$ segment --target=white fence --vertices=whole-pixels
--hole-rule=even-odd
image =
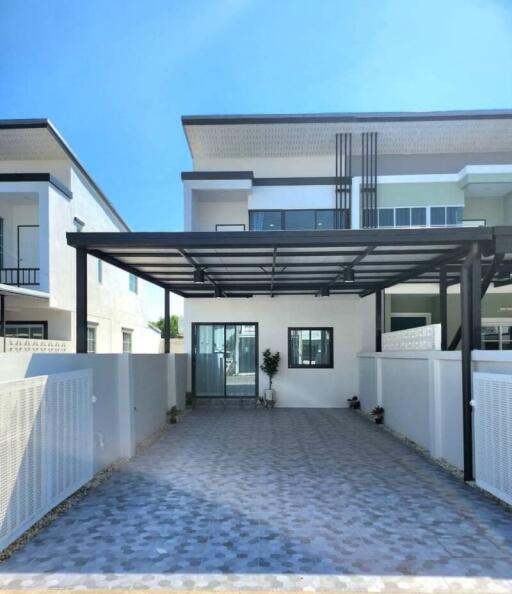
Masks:
[[[11,353],[23,352],[34,353],[68,353],[73,352],[73,345],[71,341],[58,340],[36,339],[12,337],[6,337],[0,340],[0,352]]]
[[[475,477],[478,485],[503,500],[512,505],[512,375],[478,372],[474,374],[473,383],[475,454]]]
[[[426,351],[409,352],[367,353],[359,355],[359,396],[363,411],[368,412],[376,405],[384,406],[385,414],[384,422],[387,426],[410,439],[428,451],[432,457],[444,460],[461,470],[463,466],[461,379],[461,367],[460,352]]]
[[[463,446],[461,353],[456,351],[413,351],[403,352],[361,353],[359,357],[359,394],[362,410],[368,412],[377,405],[383,406],[385,410],[384,422],[389,427],[426,449],[433,458],[445,461],[461,470],[463,466]],[[473,351],[474,390],[475,466],[477,484],[506,501],[512,501],[512,352]],[[482,377],[493,377],[492,384],[483,383]]]
[[[433,324],[405,330],[384,333],[382,337],[382,347],[383,351],[422,351],[441,350],[441,324]]]
[[[0,383],[0,551],[7,546],[50,510],[93,477],[93,427],[92,374],[90,369],[68,373],[42,376]]]

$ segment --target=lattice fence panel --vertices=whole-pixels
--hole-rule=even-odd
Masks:
[[[476,483],[481,487],[507,503],[512,504],[512,375],[475,372],[473,376],[474,396],[475,473],[476,477]]]
[[[0,383],[0,551],[4,548],[60,502],[93,477],[93,422],[92,399],[92,371],[85,370]]]

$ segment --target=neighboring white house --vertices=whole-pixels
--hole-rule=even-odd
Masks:
[[[0,120],[0,288],[5,316],[1,328],[5,328],[5,339],[0,337],[0,350],[67,351],[75,348],[75,253],[66,243],[66,231],[125,231],[129,228],[50,122],[46,120]],[[160,334],[148,324],[145,307],[145,283],[123,271],[89,257],[89,350],[97,352],[159,352]]]
[[[264,116],[184,116],[182,120],[193,163],[193,171],[183,172],[185,231],[262,231],[415,227],[488,226],[512,224],[512,111]],[[360,325],[361,319],[372,319],[372,304],[355,296],[255,296],[250,299],[191,299],[184,302],[186,350],[193,355],[191,386],[198,396],[251,395],[258,389],[255,351],[269,348],[280,351],[283,358],[279,381],[285,405],[341,406],[357,389],[357,352],[373,348],[373,330]],[[439,322],[438,284],[421,283],[395,286],[386,293],[384,316],[386,329],[397,330]],[[491,287],[482,304],[484,349],[512,349],[512,296],[510,286]],[[460,322],[458,287],[451,287],[448,297],[448,340],[452,338]],[[257,272],[247,272],[248,282],[257,282]],[[294,271],[276,269],[282,279]],[[217,359],[207,356],[219,352]]]

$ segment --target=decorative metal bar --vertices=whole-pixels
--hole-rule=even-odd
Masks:
[[[360,193],[361,199],[362,219],[362,228],[375,228],[378,226],[377,205],[377,132],[363,132],[361,139],[362,152],[361,185]]]
[[[337,133],[335,136],[335,175],[337,182],[335,188],[335,227],[338,229],[349,229],[351,226],[351,202],[352,186],[351,182],[352,170],[352,150],[351,133]]]

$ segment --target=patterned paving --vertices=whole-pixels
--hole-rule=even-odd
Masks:
[[[427,592],[431,591],[512,592],[512,514],[456,479],[389,434],[351,411],[232,408],[222,409],[218,406],[194,411],[55,522],[0,566],[0,586],[15,588],[43,587],[229,589],[296,589]]]

